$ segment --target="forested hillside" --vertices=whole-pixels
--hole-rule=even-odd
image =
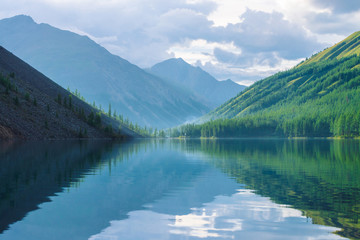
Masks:
[[[256,83],[206,116],[201,120],[208,121],[201,125],[188,125],[181,127],[180,131],[173,131],[173,136],[184,134],[195,137],[238,137],[261,136],[310,137],[330,137],[334,136],[353,137],[360,135],[360,59],[360,32],[357,32],[338,44],[315,55],[292,69],[271,76]]]

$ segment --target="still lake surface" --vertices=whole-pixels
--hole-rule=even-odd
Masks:
[[[360,140],[273,140],[139,140],[128,142],[94,141],[61,141],[0,143],[0,239],[25,239],[30,240],[73,239],[109,240],[122,239],[311,239],[360,239]]]

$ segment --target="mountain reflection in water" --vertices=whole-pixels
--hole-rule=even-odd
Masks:
[[[203,238],[218,239],[235,238],[294,239],[315,238],[338,239],[342,237],[359,239],[360,165],[359,141],[350,140],[165,140],[144,140],[128,142],[94,141],[0,143],[0,239],[194,239]]]

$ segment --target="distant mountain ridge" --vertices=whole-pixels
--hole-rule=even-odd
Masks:
[[[103,114],[67,91],[21,60],[0,46],[0,139],[58,139],[81,138],[98,138],[121,137],[139,137],[140,135],[130,130],[119,122]],[[114,129],[110,132],[105,129],[110,126]]]
[[[91,102],[95,101],[97,106],[101,105],[106,111],[110,103],[113,110],[139,124],[161,128],[171,127],[182,123],[189,119],[199,117],[211,109],[201,102],[194,94],[181,89],[177,89],[166,81],[147,72],[119,57],[111,54],[107,50],[85,36],[81,36],[71,32],[58,29],[46,24],[36,24],[31,17],[20,15],[11,18],[0,20],[0,44],[27,62],[65,88],[69,87],[73,91],[78,90],[85,99]]]
[[[159,63],[150,68],[149,71],[154,74],[166,80],[180,85],[185,88],[189,89],[193,93],[203,99],[206,104],[211,108],[217,107],[226,101],[235,96],[245,88],[245,86],[240,85],[234,82],[229,79],[224,81],[219,81],[199,67],[192,66],[180,58],[172,58]]]

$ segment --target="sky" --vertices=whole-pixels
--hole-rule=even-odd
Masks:
[[[256,81],[280,71],[291,68],[304,59],[340,41],[352,33],[360,30],[360,0],[175,0],[15,0],[0,0],[0,19],[22,14],[29,15],[38,23],[47,23],[55,27],[71,31],[88,36],[111,52],[143,68],[147,68],[169,58],[180,57],[192,65],[201,67],[219,80],[232,79],[240,84],[249,85]]]

